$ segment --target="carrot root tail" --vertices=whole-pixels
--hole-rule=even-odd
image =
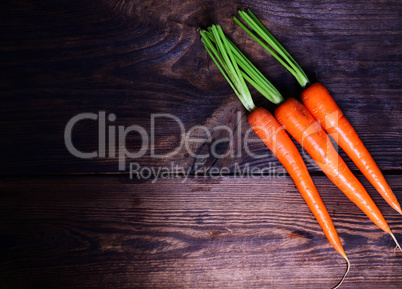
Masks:
[[[393,233],[391,231],[390,233],[391,237],[392,237],[396,244],[396,246],[394,250],[394,254],[395,252],[395,250],[399,248],[400,251],[402,251],[402,249]]]
[[[347,257],[346,255],[342,257],[346,258],[345,259],[347,263],[347,269],[342,278],[335,287],[332,288],[334,289],[339,288],[345,279],[350,269],[350,262]]]

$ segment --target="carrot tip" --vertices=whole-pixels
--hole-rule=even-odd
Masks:
[[[339,288],[345,279],[350,269],[350,262],[347,257],[346,255],[343,256],[347,262],[347,269],[341,280],[339,282],[335,287],[332,288],[334,289]]]
[[[396,244],[396,246],[394,250],[394,254],[395,252],[395,251],[398,247],[402,253],[402,249],[393,233],[391,231],[390,233],[391,237],[392,237]]]

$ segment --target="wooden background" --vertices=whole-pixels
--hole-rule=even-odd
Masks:
[[[182,121],[186,132],[196,125],[208,127],[214,141],[229,137],[217,126],[225,125],[237,132],[239,127],[247,130],[246,113],[202,46],[196,28],[218,23],[286,96],[297,96],[300,92],[295,80],[245,34],[231,19],[238,8],[250,7],[293,55],[312,80],[318,80],[326,85],[378,163],[398,198],[402,202],[402,140],[401,64],[402,46],[400,1],[196,1],[143,1],[133,0],[75,1],[37,1],[16,0],[0,2],[0,89],[2,101],[0,108],[1,134],[0,199],[0,288],[332,288],[345,271],[345,264],[328,242],[289,177],[283,174],[283,168],[270,153],[264,159],[247,156],[243,146],[235,156],[194,158],[184,148],[171,157],[153,158],[149,148],[142,158],[126,160],[142,167],[162,168],[174,165],[191,173],[187,179],[178,169],[164,179],[134,175],[118,169],[118,157],[79,159],[69,153],[64,143],[64,130],[68,121],[78,113],[103,111],[115,114],[117,119],[107,125],[124,126],[138,125],[150,132],[152,113],[171,113]],[[342,288],[401,288],[402,253],[394,253],[393,241],[372,223],[306,158],[308,166],[337,229],[352,264],[352,269]],[[170,152],[179,145],[182,135],[177,122],[166,120],[157,122],[154,149],[159,154]],[[366,187],[398,238],[402,242],[402,218],[390,208],[341,151],[341,155]],[[96,121],[82,121],[74,128],[73,142],[80,150],[89,151],[98,149],[98,130]],[[278,173],[275,177],[261,174],[241,178],[235,173],[248,167],[259,171],[269,165]],[[142,140],[137,133],[127,135],[126,149],[133,152],[140,150]],[[207,152],[211,150],[211,143],[205,142],[191,145],[192,151]],[[268,152],[261,141],[249,146],[257,155]],[[223,153],[231,146],[223,140],[217,150]],[[245,135],[234,133],[233,142],[243,141]],[[199,177],[200,172],[209,172],[209,177]]]

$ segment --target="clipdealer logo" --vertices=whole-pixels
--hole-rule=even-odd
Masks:
[[[237,125],[236,129],[224,125],[220,125],[210,128],[200,125],[193,126],[187,132],[182,121],[176,115],[165,113],[150,114],[150,126],[148,131],[142,126],[135,124],[127,126],[113,124],[118,117],[113,113],[107,114],[104,110],[97,113],[87,112],[73,116],[67,123],[64,132],[64,139],[67,150],[74,156],[81,159],[110,158],[118,158],[118,171],[127,171],[127,160],[137,160],[137,162],[130,162],[128,166],[130,174],[134,173],[145,178],[150,178],[160,173],[167,175],[179,171],[184,176],[190,176],[191,169],[180,167],[173,164],[174,156],[184,149],[186,154],[191,157],[197,159],[212,157],[219,159],[227,157],[237,157],[241,159],[243,152],[252,158],[267,158],[271,153],[267,148],[257,153],[250,150],[250,144],[262,142],[259,138],[253,136],[252,127],[242,128],[241,113],[237,114]],[[97,122],[98,132],[98,149],[93,151],[82,151],[75,146],[72,140],[75,126],[80,122],[85,120]],[[163,154],[157,154],[155,150],[156,136],[156,127],[160,128],[168,122],[174,122],[179,128],[180,141],[179,145],[168,152]],[[172,160],[171,166],[160,167],[141,167],[138,160],[148,153],[149,157],[159,159],[168,158]],[[141,140],[141,145],[137,151],[128,151],[126,144],[128,134],[138,134]],[[318,133],[315,124],[303,134],[303,139],[314,133]],[[265,168],[252,168],[254,175],[266,174]],[[317,165],[303,149],[301,153],[307,161],[315,166]],[[204,144],[208,145],[208,152],[196,149]],[[227,173],[230,168],[222,168],[216,175]],[[227,148],[223,153],[219,148],[224,142]],[[275,166],[270,163],[265,166],[275,170]],[[237,162],[234,166],[237,171],[241,169]],[[245,170],[249,170],[249,163],[243,165]],[[214,139],[216,135],[227,136]],[[277,175],[283,175],[283,168]],[[174,171],[168,169],[173,167]],[[233,138],[236,132],[237,137]],[[325,158],[322,162],[326,162]]]
[[[64,131],[64,139],[66,148],[73,156],[83,159],[106,158],[118,158],[118,169],[122,171],[126,170],[126,159],[138,159],[149,153],[149,157],[159,159],[173,157],[180,152],[180,150],[185,149],[188,155],[194,158],[207,158],[211,156],[218,159],[228,157],[240,157],[242,153],[242,148],[244,147],[246,154],[254,158],[263,158],[269,155],[267,151],[260,155],[253,153],[248,146],[252,143],[259,142],[259,139],[250,137],[252,130],[250,127],[244,134],[243,144],[242,139],[243,130],[241,126],[241,113],[239,112],[237,116],[238,124],[236,131],[238,137],[236,146],[233,142],[234,130],[227,126],[221,125],[210,128],[200,125],[193,126],[187,132],[182,121],[174,115],[165,113],[150,114],[150,127],[148,132],[144,127],[135,124],[127,127],[120,125],[119,126],[112,124],[117,118],[115,114],[111,113],[107,115],[105,111],[100,111],[97,113],[82,113],[75,116],[70,119],[67,124]],[[94,151],[81,151],[73,143],[72,138],[74,127],[80,122],[85,120],[97,121],[98,125],[98,149]],[[172,151],[162,154],[158,154],[155,150],[156,137],[156,126],[160,129],[161,125],[166,125],[167,120],[175,122],[178,126],[180,130],[180,142],[178,146],[172,149]],[[135,152],[128,150],[126,146],[127,136],[131,133],[138,134],[141,140],[141,145],[139,150]],[[203,144],[208,144],[211,149],[207,152],[201,152],[194,149]],[[220,151],[219,146],[224,143],[229,144],[225,152]],[[219,132],[225,136],[217,139],[213,139],[213,134]]]

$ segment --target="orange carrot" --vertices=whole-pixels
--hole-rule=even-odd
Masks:
[[[334,148],[329,138],[317,120],[312,115],[303,104],[293,98],[289,98],[275,110],[275,115],[277,119],[285,128],[308,153],[321,169],[340,190],[353,202],[380,228],[391,235],[399,248],[399,245],[383,216],[378,208],[365,189],[350,170]]]
[[[338,235],[330,217],[309,174],[306,166],[301,156],[296,147],[275,117],[265,109],[256,107],[244,79],[249,82],[268,99],[272,102],[276,103],[280,103],[284,100],[280,93],[230,41],[226,37],[220,27],[214,25],[206,31],[200,30],[203,43],[208,52],[245,107],[250,112],[248,119],[250,125],[254,131],[262,140],[284,166],[294,181],[299,191],[319,223],[327,238],[340,255],[347,261],[347,269],[343,277],[335,288],[338,288],[347,275],[350,267],[350,263],[346,255]]]
[[[254,131],[279,160],[292,178],[302,196],[319,223],[328,240],[343,258],[347,259],[346,255],[332,221],[330,216],[313,182],[305,164],[298,150],[288,135],[280,124],[273,115],[263,108],[258,108],[248,115],[248,121],[251,127]]]
[[[301,97],[303,103],[312,114],[320,123],[327,132],[349,156],[364,175],[388,203],[393,208],[401,214],[402,214],[401,206],[374,160],[353,128],[331,96],[326,88],[321,83],[314,83],[302,92]]]
[[[374,160],[350,124],[332,98],[325,87],[319,83],[315,83],[305,90],[302,94],[302,101],[307,108],[320,123],[324,128],[335,140],[342,149],[346,152],[363,174],[392,208],[402,214],[401,206]],[[239,11],[239,14],[246,23],[251,27],[253,31],[249,29],[234,16],[235,21],[273,56],[294,76],[303,89],[311,83],[303,70],[292,57],[257,18],[250,10],[246,11]],[[261,36],[257,38],[256,34]]]

